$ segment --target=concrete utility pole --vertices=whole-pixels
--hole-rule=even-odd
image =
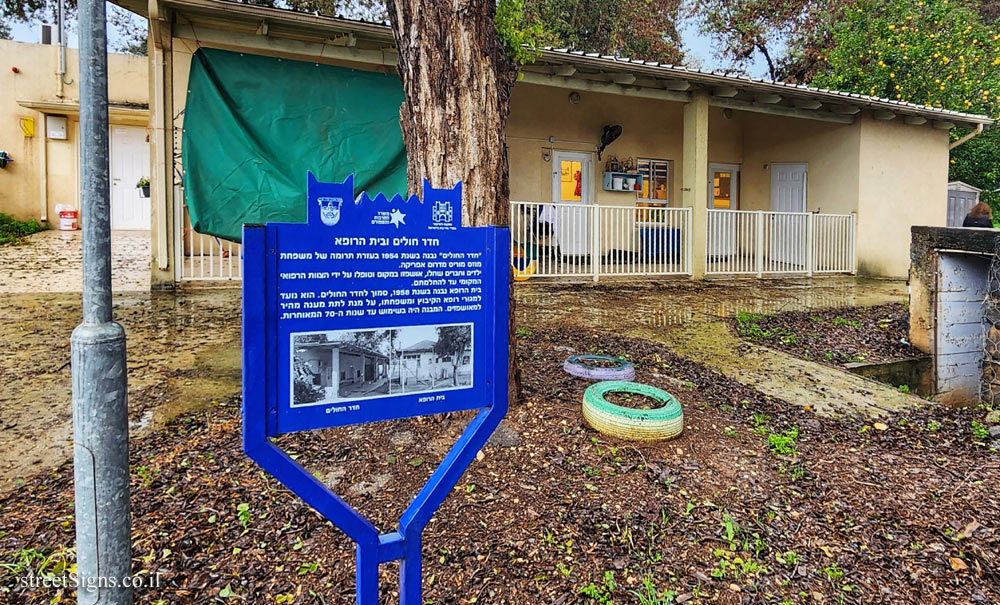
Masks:
[[[74,437],[74,467],[77,567],[79,579],[78,598],[79,605],[131,605],[132,588],[123,586],[131,577],[130,515],[125,330],[112,320],[107,47],[105,0],[81,0],[79,4],[80,110],[83,255],[83,321],[71,336]]]

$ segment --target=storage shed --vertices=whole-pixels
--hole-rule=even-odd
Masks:
[[[965,217],[974,205],[979,202],[980,194],[982,190],[961,181],[952,181],[948,183],[947,196],[947,227],[961,227]]]

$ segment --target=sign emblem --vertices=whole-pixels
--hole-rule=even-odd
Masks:
[[[437,224],[446,223],[450,225],[453,220],[453,215],[452,204],[447,201],[439,201],[434,204],[432,215],[432,220]]]
[[[320,217],[323,224],[330,227],[334,226],[339,222],[341,214],[341,208],[343,204],[343,199],[338,197],[321,197],[316,200],[320,208]]]

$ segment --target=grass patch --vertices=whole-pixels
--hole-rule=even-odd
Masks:
[[[797,427],[794,426],[780,433],[770,433],[768,436],[768,444],[776,454],[788,456],[793,456],[797,455],[796,445],[799,435]]]
[[[32,234],[47,228],[35,220],[21,221],[8,214],[0,213],[0,245],[4,245],[12,243]]]
[[[797,341],[797,337],[795,333],[789,330],[782,328],[778,328],[771,330],[765,329],[760,326],[758,322],[770,316],[741,311],[737,313],[736,322],[736,328],[739,335],[748,339],[759,342],[768,341],[775,341],[785,345],[795,344]]]
[[[860,321],[852,319],[846,319],[839,316],[833,319],[833,325],[838,327],[843,326],[849,326],[847,327],[857,328],[861,325]]]

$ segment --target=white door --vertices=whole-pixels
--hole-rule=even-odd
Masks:
[[[145,128],[137,126],[128,126],[112,125],[110,142],[112,182],[111,201],[111,228],[115,230],[149,230],[151,223],[151,208],[150,199],[142,197],[140,189],[135,186],[141,178],[149,176],[150,166],[149,145],[146,139]]]
[[[555,203],[546,209],[554,225],[555,241],[562,255],[579,256],[590,254],[590,213],[594,202],[593,191],[593,153],[556,151],[553,155],[553,180],[552,199]]]
[[[794,271],[803,270],[806,261],[807,197],[807,163],[771,163],[771,211],[778,214],[772,214],[769,227],[771,269],[775,271]]]
[[[739,210],[740,165],[734,164],[710,163],[709,168],[708,208],[715,210]],[[709,256],[715,258],[729,257],[737,252],[738,224],[738,214],[725,212],[712,213],[710,221],[708,239]]]

